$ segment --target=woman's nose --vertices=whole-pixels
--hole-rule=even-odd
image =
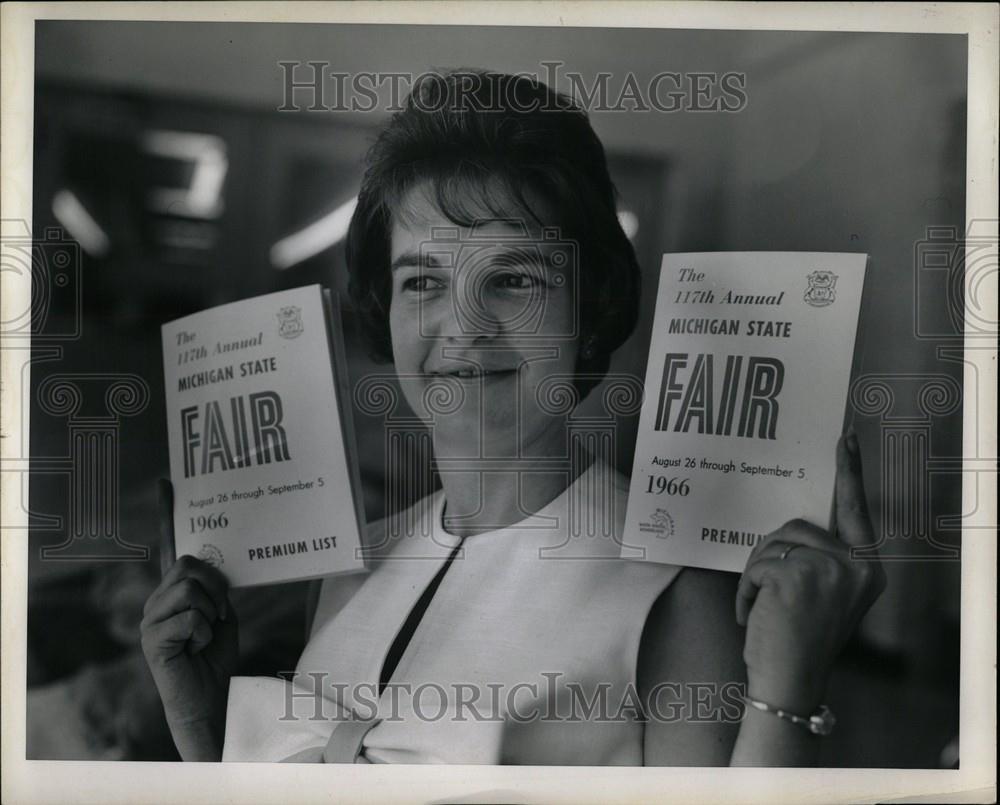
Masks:
[[[438,308],[437,336],[455,340],[489,338],[495,337],[502,329],[502,318],[498,306],[481,285],[470,281],[452,283],[452,291]]]

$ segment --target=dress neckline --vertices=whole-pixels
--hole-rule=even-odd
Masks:
[[[444,539],[444,544],[449,547],[478,538],[526,530],[536,531],[547,527],[545,520],[552,520],[551,512],[561,506],[573,488],[584,481],[587,476],[593,472],[600,459],[592,457],[586,469],[577,474],[576,478],[551,500],[534,513],[523,519],[502,527],[472,534],[462,537],[447,530],[444,525],[444,513],[447,502],[443,487],[437,490],[432,511],[432,523],[436,538]]]

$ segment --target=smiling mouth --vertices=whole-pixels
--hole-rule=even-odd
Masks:
[[[475,368],[443,372],[434,372],[431,376],[440,377],[449,377],[459,379],[472,379],[498,377],[514,374],[517,370],[509,369],[500,369],[488,370]]]

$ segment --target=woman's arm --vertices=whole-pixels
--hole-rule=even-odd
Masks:
[[[743,657],[747,665],[749,697],[805,718],[813,714],[822,703],[833,664],[860,621],[885,588],[886,577],[873,547],[877,542],[866,504],[857,437],[852,432],[838,443],[835,500],[836,528],[832,533],[801,520],[791,520],[754,547],[739,583],[736,602],[736,619],[748,628]],[[732,758],[735,765],[798,765],[815,762],[819,740],[807,729],[751,707]],[[854,548],[865,548],[863,555],[855,556]]]
[[[738,579],[737,575],[687,567],[661,595],[651,610],[646,622],[640,647],[637,673],[640,698],[648,704],[644,740],[644,764],[654,766],[728,766],[739,731],[743,705],[734,697],[745,689],[745,667],[742,657],[744,631],[736,622],[733,609]]]
[[[639,658],[639,689],[643,702],[660,685],[655,712],[647,713],[644,744],[644,764],[679,766],[815,766],[821,739],[801,727],[750,707],[744,712],[736,697],[746,690],[746,669],[742,656],[745,634],[732,614],[739,577],[734,574],[691,568],[684,570],[654,605],[647,622]],[[790,712],[809,714],[816,708],[813,702],[784,702]]]
[[[797,519],[768,536],[753,550],[742,577],[686,569],[657,603],[649,617],[640,650],[640,692],[646,699],[655,685],[673,683],[690,696],[689,686],[716,685],[718,700],[716,717],[707,719],[689,703],[681,723],[660,723],[652,714],[647,729],[646,762],[652,765],[721,764],[720,750],[735,732],[726,712],[726,682],[732,685],[746,677],[746,696],[803,717],[812,715],[823,701],[832,664],[860,620],[884,589],[886,579],[876,557],[853,558],[851,547],[871,546],[876,542],[865,502],[857,442],[853,434],[838,445],[836,496],[837,536]],[[799,725],[750,707],[741,723],[729,760],[733,765],[796,766],[816,764],[820,738]]]

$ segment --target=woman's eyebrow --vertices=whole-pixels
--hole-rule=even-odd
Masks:
[[[416,252],[410,252],[404,253],[391,262],[391,271],[406,267],[427,268],[437,268],[442,267],[442,263],[432,254]]]
[[[512,263],[528,261],[539,265],[547,270],[554,268],[551,256],[545,250],[534,247],[534,245],[513,244],[509,246],[492,244],[494,248],[492,252],[494,256]],[[444,268],[453,267],[451,261],[446,262],[439,259],[434,252],[417,251],[409,251],[402,254],[391,262],[391,271],[406,267],[425,268]]]

